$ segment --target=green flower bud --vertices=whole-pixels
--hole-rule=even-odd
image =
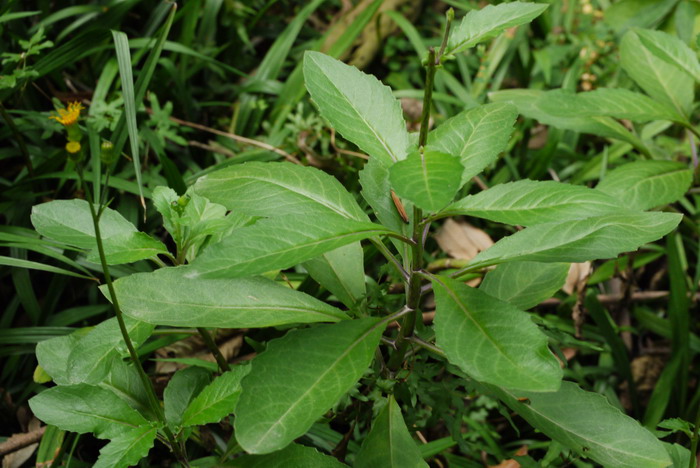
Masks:
[[[106,165],[110,165],[117,159],[114,150],[113,144],[109,141],[105,141],[101,143],[100,150],[100,158],[102,163]]]

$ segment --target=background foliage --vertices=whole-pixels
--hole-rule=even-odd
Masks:
[[[26,402],[48,384],[44,371],[55,378],[61,371],[37,368],[37,354],[59,352],[40,343],[75,332],[92,334],[100,345],[100,331],[116,324],[95,280],[102,275],[93,255],[42,240],[32,227],[57,222],[32,206],[53,200],[85,199],[73,163],[66,155],[60,124],[47,118],[52,110],[76,99],[86,105],[86,126],[119,136],[113,143],[137,158],[119,160],[109,180],[100,179],[99,157],[84,176],[96,185],[95,198],[108,187],[116,235],[122,218],[160,241],[147,247],[183,259],[194,258],[217,226],[216,206],[198,232],[180,238],[161,216],[199,177],[241,162],[292,161],[320,168],[357,194],[366,150],[342,139],[320,114],[305,91],[302,61],[305,50],[320,50],[379,78],[400,99],[409,130],[417,130],[425,75],[421,64],[429,46],[439,48],[445,10],[452,5],[459,16],[484,4],[469,1],[423,2],[401,0],[344,2],[194,0],[180,4],[157,62],[150,53],[172,10],[169,3],[130,0],[110,2],[5,2],[0,9],[0,98],[2,117],[0,159],[0,294],[4,311],[0,319],[1,437],[27,433],[39,443],[39,430]],[[519,179],[554,180],[596,187],[615,200],[624,198],[629,209],[644,210],[672,203],[663,210],[685,214],[680,227],[666,238],[627,255],[577,268],[562,291],[553,285],[553,298],[533,297],[519,306],[535,308],[535,319],[567,363],[564,376],[631,415],[669,444],[675,466],[687,466],[688,449],[697,438],[696,417],[700,403],[698,380],[697,291],[700,278],[695,89],[700,7],[690,0],[555,1],[531,24],[507,31],[446,63],[436,75],[432,126],[450,128],[451,118],[482,103],[505,119],[517,119],[502,102],[514,103],[519,113],[512,138],[506,145],[482,148],[484,160],[503,152],[476,180],[481,167],[465,172],[460,196],[475,195],[453,210],[469,214],[470,232],[498,238],[514,231],[498,222],[522,224],[524,220],[479,218],[480,189]],[[538,406],[537,394],[498,394],[503,390],[466,387],[459,370],[418,351],[411,365],[389,382],[374,368],[335,406],[325,422],[316,422],[300,442],[348,461],[362,457],[361,442],[391,424],[399,408],[411,434],[420,433],[420,454],[432,466],[497,466],[517,454],[522,466],[594,466],[563,446],[545,437],[486,394],[494,394],[534,425],[527,405]],[[196,367],[207,367],[207,350],[195,336],[198,322],[186,328],[159,327],[140,331],[148,338],[138,350],[159,393],[171,383],[176,365],[195,364],[188,379],[203,388],[210,382]],[[91,467],[104,443],[89,435],[67,433],[48,426],[38,447],[12,452],[12,466],[57,461]],[[200,425],[187,445],[194,464],[205,466],[241,451],[231,436],[232,423],[192,412],[181,414],[185,424]],[[255,322],[223,323],[215,338],[229,361],[245,362],[286,331],[284,327],[248,330]],[[391,310],[404,297],[396,273],[385,266],[375,244],[364,245],[368,305]],[[319,299],[348,304],[354,293],[322,289],[312,280],[313,264],[278,278]],[[452,253],[458,247],[437,237],[429,240],[424,254],[428,271],[463,267],[466,256]],[[131,281],[156,266],[146,260],[130,259],[110,266],[127,302]],[[158,443],[144,463],[152,466],[171,457]],[[182,406],[164,407],[171,418],[190,403],[190,395],[169,397]],[[72,369],[84,381],[104,379],[97,369]],[[121,85],[128,68],[124,50],[130,50],[134,87]],[[279,460],[303,456],[304,446],[289,446]],[[497,296],[498,277],[489,273],[482,286]],[[240,466],[273,466],[274,460],[243,459]],[[70,218],[79,238],[84,222],[67,210],[62,219]],[[138,425],[142,416],[124,405],[124,419]],[[103,362],[120,362],[120,353],[113,350],[103,355]],[[411,200],[432,209],[447,202],[419,199]],[[669,33],[688,47],[679,49],[659,32]],[[97,155],[100,141],[85,141],[87,151]],[[645,181],[651,175],[663,181],[652,191]],[[425,330],[430,334],[430,304],[425,304]],[[523,291],[538,280],[523,274]],[[197,224],[179,211],[171,219]],[[686,73],[668,73],[669,60]],[[218,190],[211,178],[201,194]],[[250,202],[266,216],[256,193]],[[108,431],[104,436],[118,442],[122,433]],[[103,388],[95,399],[115,397]],[[435,220],[434,226],[447,229],[447,220]],[[619,166],[641,160],[632,171]],[[610,198],[600,196],[601,215]],[[394,397],[384,400],[382,392],[392,390]],[[297,316],[284,323],[305,322]]]

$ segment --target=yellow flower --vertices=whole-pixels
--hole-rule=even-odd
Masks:
[[[75,141],[70,141],[66,144],[65,148],[67,152],[71,154],[75,154],[79,152],[81,149],[81,145],[79,142]]]
[[[53,115],[48,118],[53,119],[65,126],[70,126],[75,124],[80,116],[80,111],[84,109],[82,105],[76,101],[69,104],[67,109],[58,109],[57,111],[59,115],[57,116]]]

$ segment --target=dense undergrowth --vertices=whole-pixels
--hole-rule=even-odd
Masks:
[[[9,466],[331,466],[540,467],[694,466],[700,414],[698,296],[700,280],[696,81],[700,6],[689,0],[555,0],[502,8],[501,2],[447,1],[190,1],[179,4],[131,0],[108,2],[7,2],[0,6],[0,218],[0,392],[0,451]],[[257,295],[271,302],[266,313],[231,315],[220,310],[254,308]],[[94,422],[89,416],[122,421],[119,426]],[[99,216],[102,233],[97,245],[93,221]]]

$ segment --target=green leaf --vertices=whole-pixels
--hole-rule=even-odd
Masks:
[[[511,262],[499,266],[494,270],[488,271],[478,289],[489,295],[511,304],[517,308],[525,310],[535,306],[549,298],[564,285],[568,274],[570,265],[566,263]]]
[[[215,378],[212,383],[205,387],[191,402],[182,415],[182,427],[201,425],[218,422],[233,412],[241,393],[241,379],[246,376],[250,370],[250,366],[245,366],[239,365]]]
[[[133,363],[121,360],[115,360],[111,365],[110,371],[107,377],[103,381],[99,383],[99,386],[108,390],[115,394],[129,405],[147,418],[152,420],[156,419],[149,404],[148,397],[142,381]]]
[[[423,460],[419,451],[405,424],[400,407],[391,395],[386,404],[374,421],[371,430],[365,439],[355,458],[354,468],[372,468],[376,467],[393,468],[428,468],[428,464]]]
[[[581,456],[592,459],[603,466],[621,468],[666,468],[671,462],[662,443],[636,421],[622,413],[611,405],[603,396],[580,389],[575,383],[563,382],[559,390],[551,393],[539,393],[508,390],[491,386],[486,386],[489,391],[494,394],[533,426],[560,443],[573,450]]]
[[[31,221],[37,231],[44,236],[70,245],[88,249],[95,248],[95,236],[93,222],[87,201],[79,199],[71,200],[56,200],[38,205],[32,206]],[[136,227],[115,210],[106,208],[100,219],[100,229],[103,241],[117,235],[122,235],[137,231]]]
[[[342,468],[348,466],[338,461],[336,458],[320,453],[314,448],[296,444],[292,444],[279,451],[265,455],[249,455],[238,458],[226,465],[238,468],[289,468],[293,467],[297,468]]]
[[[131,430],[123,434],[116,437],[100,450],[100,456],[92,468],[122,468],[137,465],[142,458],[146,457],[153,446],[157,433],[157,427],[153,427],[149,425],[145,425]]]
[[[653,27],[662,22],[671,9],[675,7],[679,0],[622,0],[612,4],[604,10],[605,23],[615,30],[618,34],[623,32],[631,27]]]
[[[608,116],[618,119],[626,119],[636,122],[647,122],[657,120],[667,120],[684,123],[688,120],[673,108],[639,93],[624,89],[600,88],[592,91],[569,95],[570,99],[555,103],[558,107],[559,112],[566,112],[573,116]],[[566,107],[562,106],[566,102]]]
[[[133,318],[155,324],[183,327],[255,328],[297,323],[304,323],[324,321],[333,322],[349,318],[343,312],[312,297],[262,277],[224,279],[186,278],[188,269],[184,267],[160,269],[150,273],[140,273],[121,278],[113,283],[123,312]]]
[[[360,172],[359,177],[362,188],[361,194],[370,206],[379,222],[386,227],[407,237],[412,237],[412,210],[408,203],[403,204],[410,223],[404,222],[396,208],[391,196],[391,186],[389,180],[389,169],[375,159],[370,159]],[[402,258],[410,258],[410,246],[392,237],[392,241]]]
[[[356,242],[325,253],[318,257],[305,262],[303,266],[309,273],[312,278],[336,296],[342,303],[351,308],[366,295],[364,264],[364,254],[360,243]]]
[[[550,5],[521,2],[514,2],[497,5],[489,5],[479,10],[472,10],[464,17],[459,25],[451,32],[448,43],[447,53],[454,54],[470,48],[479,43],[496,36],[506,29],[530,22],[544,11]]]
[[[332,176],[312,167],[295,165],[287,162],[250,162],[230,166],[199,178],[194,186],[195,192],[231,210],[235,210],[250,216],[267,217],[285,215],[295,215],[304,216],[310,211],[328,211],[347,218],[366,221],[367,217],[350,193]]]
[[[96,384],[100,382],[107,376],[114,361],[127,354],[127,350],[116,318],[111,318],[99,324],[86,334],[74,347],[69,355],[67,370],[71,383],[81,383]],[[128,333],[134,343],[136,348],[149,337],[155,327],[151,324],[125,317],[124,321]]]
[[[630,209],[643,210],[672,203],[682,198],[689,188],[692,182],[692,171],[686,164],[670,161],[655,160],[651,161],[638,161],[626,164],[606,173],[605,177],[595,188],[619,200]]]
[[[626,208],[614,198],[590,188],[551,181],[520,180],[495,186],[474,195],[470,195],[452,204],[442,211],[440,216],[468,215],[508,224],[527,226],[570,219],[580,219],[607,214],[625,212]]]
[[[644,148],[643,142],[622,125],[610,117],[602,116],[582,116],[572,113],[568,107],[568,103],[574,93],[564,90],[543,91],[532,89],[514,89],[489,93],[489,98],[496,102],[507,102],[515,105],[520,113],[527,117],[557,128],[612,138],[627,142],[638,148]]]
[[[700,64],[698,60],[697,55],[690,47],[679,38],[666,32],[648,29],[638,29],[634,31],[642,45],[654,54],[658,58],[679,68],[695,78],[696,81],[700,81]]]
[[[78,199],[71,200],[57,200],[37,205],[32,208],[31,221],[37,231],[44,236],[70,245],[88,249],[96,249],[95,233],[89,206],[87,201]],[[100,218],[100,230],[108,264],[126,263],[152,257],[158,254],[167,252],[166,247],[160,242],[143,233],[137,231],[136,227],[115,210],[106,207]],[[88,256],[89,261],[100,262],[96,250]]]
[[[449,119],[429,133],[427,147],[432,150],[437,151],[459,157],[464,167],[462,175],[462,184],[464,184],[490,164],[495,161],[498,155],[506,149],[518,113],[516,108],[506,103],[491,103],[464,111]]]
[[[694,98],[694,79],[684,71],[658,57],[642,43],[636,31],[630,30],[623,36],[620,46],[620,54],[621,66],[627,73],[645,92],[658,101],[670,106],[683,116],[688,117]]]
[[[432,277],[436,303],[435,332],[437,344],[446,354],[449,361],[477,380],[511,388],[539,391],[550,391],[558,389],[563,375],[557,360],[547,346],[547,339],[526,313],[509,304],[458,281],[443,277]]]
[[[418,207],[430,212],[438,211],[451,201],[461,186],[461,178],[464,168],[459,158],[440,152],[429,150],[412,152],[405,160],[397,162],[390,169],[390,181],[397,194],[411,201]]]
[[[626,214],[607,215],[578,220],[572,220],[556,223],[548,223],[529,227],[499,241],[491,247],[477,255],[469,264],[475,268],[517,260],[521,261],[558,262],[578,262],[615,257],[620,253],[634,250],[644,244],[658,239],[673,230],[680,222],[682,218],[681,214],[649,212]]]
[[[36,355],[39,365],[50,375],[54,382],[60,385],[68,385],[72,383],[70,375],[68,371],[68,360],[71,353],[81,338],[87,331],[85,330],[79,330],[70,334],[53,338],[39,342],[36,347]]]
[[[126,263],[131,263],[136,261],[154,257],[160,254],[168,253],[167,249],[163,243],[142,232],[130,232],[132,233],[117,235],[103,240],[103,246],[106,259],[109,265],[114,265]],[[89,252],[87,259],[92,262],[100,264],[99,253],[96,248]]]
[[[94,433],[96,437],[112,439],[127,433],[134,429],[148,424],[145,418],[110,391],[102,388],[85,384],[52,387],[42,392],[29,400],[30,407],[35,415],[47,424],[51,424],[65,430],[80,433]]]
[[[167,423],[172,428],[180,425],[183,420],[183,413],[195,397],[201,394],[202,390],[210,383],[211,377],[209,372],[204,369],[197,367],[190,367],[180,370],[175,373],[170,380],[163,393],[164,411]]]
[[[375,78],[322,53],[307,51],[304,55],[304,75],[307,89],[322,114],[343,137],[354,143],[369,155],[381,161],[384,166],[388,167],[393,163],[403,159],[407,156],[409,142],[408,133],[399,102],[393,96],[390,88],[384,85]]]
[[[190,264],[186,277],[193,278],[200,276],[209,278],[226,277],[230,278],[255,275],[275,269],[284,269],[316,257],[324,253],[365,238],[390,232],[384,227],[371,223],[352,220],[334,214],[318,213],[308,213],[304,216],[286,216],[258,221],[255,225],[239,229],[217,244],[210,246]]]
[[[235,429],[236,439],[247,452],[259,454],[279,450],[307,431],[363,374],[371,362],[386,322],[371,318],[367,318],[291,331],[281,338],[270,342],[265,351],[253,360],[251,372],[242,381],[243,391],[236,408]]]

